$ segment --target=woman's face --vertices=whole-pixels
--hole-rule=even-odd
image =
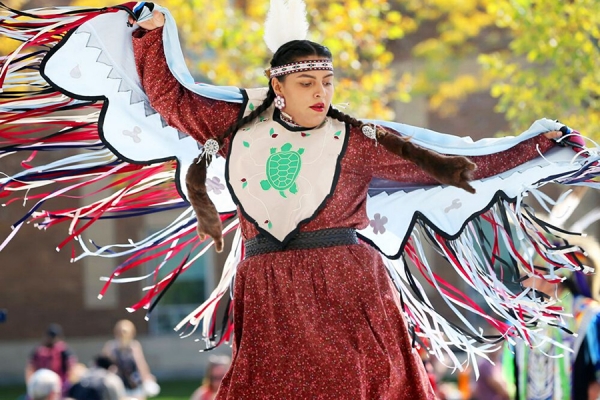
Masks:
[[[275,78],[272,79],[272,85],[276,94],[282,96],[285,101],[285,106],[282,111],[291,116],[294,122],[301,126],[309,128],[315,127],[321,124],[325,118],[330,106],[334,92],[333,75],[333,71],[312,70],[286,75],[282,82]],[[314,59],[313,56],[307,59]]]

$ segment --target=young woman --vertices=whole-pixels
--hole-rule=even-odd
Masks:
[[[216,138],[221,153],[228,158],[228,185],[238,205],[247,256],[237,268],[234,293],[234,354],[231,366],[221,385],[218,399],[258,398],[430,399],[434,396],[421,360],[411,343],[411,338],[380,254],[370,246],[357,240],[355,230],[367,226],[365,207],[367,189],[372,178],[378,177],[401,182],[430,183],[449,178],[444,173],[450,170],[451,183],[469,190],[465,177],[473,168],[463,157],[444,157],[404,141],[396,155],[384,145],[377,145],[379,137],[368,138],[362,130],[363,124],[331,107],[334,91],[334,74],[331,54],[327,48],[306,40],[294,40],[279,46],[271,61],[269,89],[245,90],[246,101],[241,105],[209,100],[186,89],[171,75],[164,56],[161,27],[165,21],[157,10],[153,18],[139,24],[143,28],[134,33],[134,51],[141,83],[153,106],[169,124],[203,142]],[[535,148],[549,149],[560,132],[549,132],[499,155],[471,159],[478,166],[474,178],[505,171],[537,155]],[[220,241],[221,227],[202,226],[202,220],[198,229]],[[203,192],[195,184],[193,167],[188,174],[188,192]],[[377,136],[398,135],[385,130]],[[203,214],[202,206],[196,205],[196,213]],[[301,171],[290,171],[294,165]]]
[[[501,228],[510,216],[519,222],[524,236],[516,239],[539,243],[527,213],[512,207],[526,189],[551,181],[582,184],[593,174],[585,161],[572,162],[573,152],[556,152],[554,139],[569,129],[548,119],[520,138],[476,143],[433,133],[438,149],[461,155],[445,156],[405,139],[408,133],[361,122],[331,107],[335,82],[331,52],[323,46],[299,37],[283,40],[274,46],[267,89],[218,88],[181,81],[181,60],[172,60],[176,31],[153,6],[143,2],[132,5],[56,15],[43,12],[32,22],[0,23],[3,28],[30,44],[53,42],[64,30],[75,29],[45,56],[40,69],[47,89],[35,74],[20,74],[30,59],[16,56],[6,63],[11,79],[32,79],[31,90],[43,88],[41,100],[17,86],[19,102],[10,102],[0,113],[0,119],[12,117],[31,106],[43,124],[46,112],[89,106],[91,100],[105,101],[93,127],[83,123],[31,142],[15,135],[6,151],[15,152],[62,140],[93,147],[84,140],[102,140],[104,153],[69,160],[68,167],[55,173],[55,166],[32,168],[16,177],[14,185],[25,191],[24,178],[47,183],[57,176],[100,179],[121,173],[125,188],[109,200],[76,210],[35,214],[47,224],[71,218],[74,238],[83,230],[76,227],[80,219],[94,219],[150,212],[175,203],[176,190],[164,191],[161,183],[177,181],[179,174],[155,165],[176,158],[184,172],[201,147],[201,156],[189,167],[185,184],[196,216],[183,218],[142,244],[132,244],[131,259],[116,269],[114,277],[143,261],[141,252],[163,246],[165,257],[179,249],[177,242],[197,216],[199,234],[212,236],[218,250],[223,248],[221,221],[208,194],[230,193],[238,212],[241,238],[226,267],[223,280],[210,298],[187,319],[195,329],[203,319],[209,346],[230,338],[230,320],[216,307],[233,280],[233,359],[216,398],[221,399],[311,398],[354,399],[427,399],[435,397],[414,343],[426,333],[434,353],[451,342],[473,349],[473,340],[441,319],[411,279],[402,304],[398,295],[403,267],[393,268],[368,241],[368,231],[358,238],[356,231],[371,226],[375,236],[393,239],[392,257],[406,251],[441,293],[489,320],[503,335],[512,336],[526,332],[529,312],[545,321],[553,313],[510,293],[488,267],[486,258],[472,246],[485,241],[482,228],[468,224],[479,215],[494,223],[495,239],[514,240]],[[434,275],[419,258],[418,238],[408,238],[416,222],[466,281],[493,301],[502,318],[495,320]],[[419,186],[418,190],[371,196],[367,194],[373,177]],[[147,291],[147,296],[132,309],[148,306],[182,269],[184,265]],[[207,161],[219,154],[228,160],[222,180],[207,177]],[[385,215],[370,215],[366,204],[390,198]],[[84,251],[88,254],[116,256],[110,247]],[[139,27],[125,26],[127,13],[137,16]],[[270,39],[281,37],[296,18],[290,18],[283,31],[271,31]],[[485,195],[472,195],[471,177]],[[519,326],[511,328],[500,320],[512,316]],[[504,173],[531,160],[534,167]],[[537,157],[552,152],[552,163]],[[525,311],[514,316],[508,313],[517,306]],[[64,95],[79,102],[64,105]],[[37,62],[41,54],[32,53],[30,62]],[[395,220],[399,216],[407,220],[405,226]],[[35,11],[25,14],[28,20],[37,15]],[[440,330],[451,336],[447,343]],[[136,163],[153,166],[143,170]],[[72,167],[83,159],[83,167]],[[67,188],[78,189],[87,182]]]

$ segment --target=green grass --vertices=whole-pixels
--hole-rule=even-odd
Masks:
[[[152,398],[152,400],[188,400],[193,392],[200,385],[200,380],[186,380],[182,381],[160,381],[159,383],[161,387],[161,393],[156,397]],[[0,386],[0,400],[17,400],[25,393],[25,389],[21,384],[16,386]]]
[[[159,382],[161,388],[161,392],[157,397],[151,398],[154,400],[189,400],[193,392],[200,384],[200,380],[194,380],[192,381],[187,380],[183,381],[169,381]]]
[[[25,393],[25,389],[23,385],[19,385],[17,386],[0,386],[0,400],[15,400]]]

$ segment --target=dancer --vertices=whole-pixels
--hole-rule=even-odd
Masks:
[[[524,342],[518,341],[515,346],[506,345],[503,357],[504,374],[511,387],[515,388],[515,399],[521,400],[528,399],[560,400],[575,399],[597,399],[600,395],[600,305],[597,301],[600,287],[597,274],[591,280],[578,271],[573,273],[564,272],[559,274],[564,280],[558,283],[553,283],[534,277],[527,278],[523,282],[524,286],[535,289],[543,297],[550,299],[558,299],[565,312],[574,316],[568,322],[565,330],[554,327],[545,327],[545,335],[555,341],[532,349]],[[577,257],[581,264],[596,269],[600,264],[600,246],[592,237],[575,237],[568,240],[572,244],[576,244],[586,249],[586,253],[578,253]],[[540,257],[536,257],[535,264],[538,268],[548,268],[547,263]],[[576,338],[571,332],[577,333]],[[556,347],[555,343],[563,344]]]
[[[220,221],[239,208],[239,227],[223,278],[210,298],[179,325],[194,330],[204,322],[202,331],[211,347],[233,337],[234,357],[216,398],[434,398],[421,361],[413,347],[420,337],[427,337],[431,352],[452,354],[449,345],[459,343],[471,354],[484,354],[492,347],[474,326],[468,330],[448,324],[437,314],[401,261],[382,258],[380,252],[393,259],[405,254],[447,299],[484,317],[504,335],[536,337],[527,321],[554,322],[561,316],[555,309],[545,309],[510,292],[490,268],[493,250],[474,258],[474,245],[487,249],[478,218],[493,224],[496,239],[515,241],[505,226],[509,217],[520,224],[521,240],[545,255],[552,250],[538,233],[545,226],[519,201],[523,193],[548,182],[591,184],[595,159],[584,154],[573,161],[573,149],[554,146],[574,136],[570,129],[554,121],[540,120],[520,137],[476,143],[400,124],[359,121],[332,107],[334,70],[330,50],[306,39],[303,4],[293,0],[288,7],[292,15],[272,14],[271,22],[284,22],[285,30],[272,29],[267,21],[266,39],[274,53],[268,73],[268,89],[249,90],[196,85],[182,68],[173,22],[166,10],[145,2],[132,7],[70,13],[69,27],[78,26],[43,60],[42,75],[56,89],[82,102],[106,98],[99,123],[100,137],[118,160],[94,162],[76,176],[104,177],[122,171],[132,172],[136,163],[158,164],[127,179],[127,187],[110,201],[77,211],[43,214],[45,226],[69,217],[75,227],[81,218],[98,218],[151,210],[168,203],[166,193],[152,190],[165,183],[163,161],[175,158],[180,166],[174,178],[187,177],[179,189],[192,203],[201,237],[210,236],[218,249],[223,248]],[[424,257],[418,232],[423,232],[470,284],[478,289],[501,315],[497,320],[435,276]],[[119,267],[110,280],[137,263],[148,248],[162,247],[168,259],[195,218],[183,217],[150,240],[134,244],[131,258]],[[131,309],[155,305],[154,300],[190,264],[186,262],[148,290],[148,295]],[[553,256],[562,268],[578,269],[568,251]],[[119,37],[133,36],[134,65]],[[233,307],[221,302],[234,275]],[[115,256],[112,248],[84,249],[85,254]],[[375,177],[402,182],[403,187],[369,183]],[[128,27],[113,24],[127,12],[132,18]],[[220,304],[234,316],[215,319]],[[29,44],[40,39],[29,30],[24,33]],[[57,100],[43,110],[64,108]],[[480,349],[473,347],[473,337],[484,342]],[[142,189],[152,194],[142,198],[137,197]],[[517,305],[524,313],[509,314]],[[402,291],[402,305],[394,288]],[[82,229],[73,229],[72,237],[78,236]],[[508,317],[514,326],[501,322]]]
[[[430,398],[434,397],[419,357],[411,348],[410,337],[394,299],[383,261],[372,248],[357,241],[353,230],[367,225],[364,209],[365,194],[372,177],[426,184],[435,183],[423,170],[447,183],[453,175],[462,176],[473,168],[465,158],[440,156],[402,139],[395,142],[399,149],[387,147],[386,136],[400,137],[397,133],[383,129],[369,139],[361,129],[367,126],[331,107],[334,90],[332,56],[327,48],[306,40],[293,40],[280,44],[269,36],[275,52],[267,74],[270,78],[269,90],[246,90],[246,106],[208,100],[185,89],[172,75],[163,56],[162,32],[156,29],[164,24],[163,14],[155,10],[152,19],[139,23],[142,28],[134,33],[134,51],[142,85],[153,107],[174,127],[189,134],[202,143],[212,139],[228,150],[229,175],[228,184],[241,209],[246,258],[238,267],[234,297],[234,354],[232,366],[222,382],[218,398],[254,398],[285,393],[302,397],[317,395],[334,398]],[[206,174],[196,163],[188,172],[188,193],[198,216],[213,208],[201,197]],[[527,160],[517,156],[518,148],[502,156],[513,160],[512,164],[500,163],[500,158],[489,157],[478,161],[479,165],[494,164],[491,169],[498,174]],[[220,220],[216,216],[199,222],[199,230],[222,242]],[[527,157],[536,157],[534,143],[548,149],[553,143],[542,136],[531,140]],[[463,179],[453,180],[456,185],[471,189]],[[476,178],[486,177],[476,172]]]

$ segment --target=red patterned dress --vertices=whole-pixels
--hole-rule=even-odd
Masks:
[[[232,365],[221,385],[217,399],[435,399],[421,359],[411,345],[411,339],[398,300],[379,253],[368,245],[363,244],[269,253],[247,258],[238,266],[234,291],[234,336]],[[189,134],[201,142],[220,135],[238,118],[241,105],[206,99],[183,88],[169,71],[163,52],[161,28],[151,32],[138,31],[133,41],[138,72],[152,105],[170,125]],[[334,228],[366,228],[369,223],[366,213],[366,196],[371,178],[378,177],[395,181],[434,184],[434,180],[412,164],[392,154],[366,137],[357,128],[352,128],[346,151],[341,162],[341,172],[334,191],[323,209],[309,222],[301,226],[300,232]],[[508,170],[537,155],[536,144],[544,152],[554,144],[549,140],[539,136],[498,154],[471,158],[479,166],[474,178],[481,178]],[[259,234],[254,225],[240,214],[242,233],[246,240]]]

